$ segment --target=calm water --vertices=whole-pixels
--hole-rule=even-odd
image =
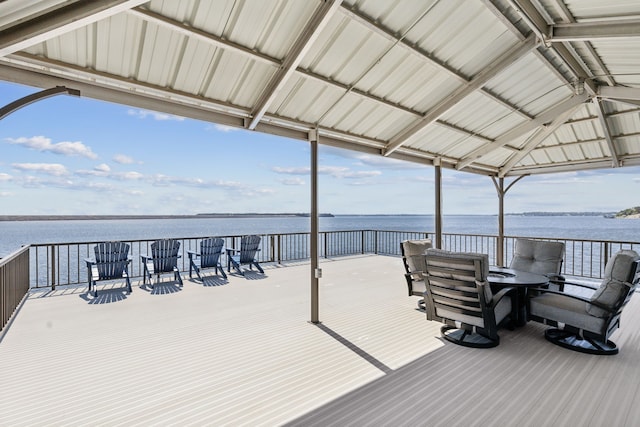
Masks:
[[[189,219],[119,220],[34,221],[0,221],[0,257],[6,256],[24,244],[35,243],[81,242],[111,240],[155,239],[169,237],[199,237],[204,236],[308,232],[310,228],[309,218],[293,217],[289,218],[262,218],[220,219],[203,218]],[[640,242],[640,219],[635,220],[609,219],[593,216],[505,216],[505,235],[567,238]],[[335,231],[361,229],[434,232],[434,216],[338,216],[331,218],[320,218],[320,231]],[[443,231],[447,233],[484,234],[497,234],[497,217],[477,215],[444,216]]]

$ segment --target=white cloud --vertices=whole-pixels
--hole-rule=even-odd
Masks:
[[[16,138],[8,138],[6,139],[10,144],[21,145],[34,150],[69,156],[78,156],[95,159],[99,156],[92,152],[91,148],[78,141],[76,142],[70,142],[66,141],[57,143],[52,143],[50,138],[47,138],[43,136],[36,136],[29,138],[24,137]]]
[[[118,154],[113,157],[113,161],[120,164],[132,164],[135,162],[133,158],[129,156],[121,154]]]
[[[68,175],[68,172],[64,165],[59,164],[43,163],[15,163],[11,165],[14,169],[22,171],[31,172],[42,173],[54,176],[61,176]]]
[[[165,113],[157,112],[146,110],[139,110],[129,109],[127,112],[129,115],[143,119],[150,117],[158,121],[166,121],[170,120],[175,121],[183,121],[185,117],[182,117]]]
[[[343,178],[352,179],[367,178],[381,175],[383,173],[375,170],[371,171],[351,171],[348,167],[330,166],[320,166],[318,169],[318,173],[324,175],[329,175],[335,178]],[[296,175],[310,175],[310,167],[273,167],[272,170],[277,173],[281,174]]]
[[[0,181],[10,181],[12,178],[12,176],[8,174],[4,173],[0,173]]]
[[[427,166],[416,163],[380,156],[374,156],[365,154],[356,156],[360,163],[364,165],[384,168],[401,170],[416,169],[426,169]]]
[[[114,180],[140,180],[144,178],[144,175],[138,172],[133,171],[123,172],[113,172],[109,166],[105,164],[101,164],[96,166],[93,170],[79,170],[75,171],[75,175],[86,176],[90,176],[101,177]]]
[[[272,168],[273,171],[280,174],[301,175],[307,175],[311,172],[309,167],[287,167],[289,168],[275,166],[277,167]]]
[[[13,195],[13,193],[7,192],[0,192],[0,197],[9,197]]]
[[[293,178],[288,178],[280,180],[281,184],[287,185],[298,186],[305,185],[306,181],[298,177],[291,177]]]
[[[240,130],[240,128],[219,124],[214,124],[214,128],[218,131],[225,132],[230,132]]]

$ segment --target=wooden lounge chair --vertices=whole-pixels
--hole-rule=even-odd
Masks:
[[[231,266],[244,276],[245,273],[241,266],[244,265],[249,265],[250,270],[254,265],[260,273],[264,273],[256,258],[256,254],[260,251],[259,246],[262,237],[255,235],[250,235],[248,236],[243,236],[241,240],[241,246],[239,250],[227,248],[227,264],[228,272],[231,272]]]
[[[192,278],[192,271],[195,270],[199,280],[203,280],[200,274],[200,269],[215,268],[215,273],[218,274],[218,270],[225,279],[228,279],[220,262],[220,258],[224,244],[224,240],[221,238],[210,238],[200,241],[200,252],[188,251],[189,261],[189,277]],[[200,263],[199,267],[195,262],[199,257]]]
[[[180,287],[184,285],[177,265],[177,261],[182,256],[178,253],[180,246],[180,241],[173,239],[158,240],[151,244],[151,256],[145,255],[141,255],[142,262],[144,267],[143,284],[146,284],[147,278],[153,289],[152,270],[156,277],[158,282],[160,279],[160,275],[164,273],[174,273],[174,279],[178,282]]]
[[[132,290],[128,270],[128,266],[131,260],[128,256],[130,245],[122,242],[104,242],[96,245],[94,249],[95,255],[95,260],[87,258],[85,261],[87,266],[88,280],[89,286],[88,291],[93,290],[94,297],[98,297],[97,284],[98,281],[121,279],[125,278],[127,291],[131,294]]]

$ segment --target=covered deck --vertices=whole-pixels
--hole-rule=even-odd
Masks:
[[[284,425],[481,425],[634,425],[640,417],[640,337],[636,332],[640,323],[640,299],[632,299],[613,338],[621,353],[610,358],[574,353],[545,342],[542,325],[531,323],[513,331],[502,329],[500,346],[489,350],[468,349],[440,340],[440,323],[430,322],[416,308],[416,299],[406,295],[402,263],[398,257],[365,255],[322,260],[320,325],[309,323],[309,263],[267,267],[264,275],[230,276],[227,285],[210,276],[202,283],[185,279],[184,289],[173,285],[168,276],[153,292],[137,283],[129,296],[122,290],[102,291],[96,300],[86,295],[86,287],[32,291],[0,341],[0,375],[4,390],[0,405],[0,425]]]

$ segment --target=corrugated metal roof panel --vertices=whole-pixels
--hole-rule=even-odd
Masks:
[[[291,63],[288,53],[313,32],[310,19],[327,4],[318,0],[188,0],[182,1],[154,0],[137,9],[135,1],[97,7],[95,2],[23,1],[9,0],[0,3],[0,25],[11,26],[10,18],[25,20],[25,27],[0,35],[0,71],[6,79],[47,88],[75,78],[89,96],[130,101],[135,105],[149,105],[149,94],[170,112],[202,119],[203,109],[211,109],[218,120],[240,126],[239,116],[254,115],[251,126],[263,121],[263,130],[303,138],[305,130],[315,127],[335,137],[334,145],[366,150],[379,149],[387,155],[400,148],[402,156],[427,163],[433,154],[450,157],[448,163],[470,163],[507,171],[516,150],[527,149],[528,141],[562,112],[553,109],[573,95],[571,64],[575,58],[587,76],[595,75],[594,84],[615,83],[618,89],[640,87],[640,37],[629,39],[591,40],[592,50],[583,42],[572,42],[567,52],[541,45],[489,78],[481,89],[469,90],[480,76],[532,33],[527,8],[517,11],[506,1],[493,2],[393,0],[347,0],[335,9],[299,62],[298,70],[284,75],[282,66]],[[588,101],[574,113],[569,124],[560,127],[515,166],[522,173],[535,172],[545,166],[563,164],[563,168],[606,167],[605,161],[597,165],[591,159],[604,160],[609,150],[596,108]],[[640,14],[638,1],[616,0],[604,4],[594,0],[573,1],[536,0],[535,6],[548,21],[564,22],[623,19]],[[621,161],[640,164],[640,116],[613,99],[602,103]],[[42,18],[56,29],[41,43],[42,19],[28,22],[29,18],[61,5],[87,22],[81,28],[51,14]],[[32,46],[12,55],[24,28]],[[496,147],[491,140],[507,137],[503,147]],[[276,76],[285,78],[275,90]],[[602,76],[606,68],[614,80]]]
[[[486,86],[492,91],[511,101],[514,105],[518,105],[523,111],[534,116],[546,110],[571,96],[572,90],[553,73],[549,73],[548,69],[541,61],[537,55],[529,54],[522,58],[498,76],[490,81]]]
[[[601,40],[592,42],[593,45],[597,52],[603,57],[603,61],[605,65],[615,81],[619,84],[631,87],[640,88],[640,40],[636,39],[620,39],[616,40]],[[634,51],[638,54],[629,54]]]
[[[517,124],[522,122],[522,118],[517,114],[483,94],[477,92],[468,96],[441,117],[446,122],[465,129],[478,133],[478,134],[491,139],[496,139],[508,129]],[[477,114],[481,110],[484,114]]]

